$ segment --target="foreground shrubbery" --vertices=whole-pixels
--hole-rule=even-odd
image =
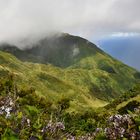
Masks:
[[[1,139],[6,140],[13,140],[20,139],[27,140],[25,139],[36,140],[79,140],[90,140],[95,139],[99,140],[104,139],[116,140],[125,138],[135,140],[140,140],[140,107],[135,108],[133,113],[129,111],[129,114],[121,115],[110,115],[106,112],[100,112],[98,113],[94,111],[88,111],[82,114],[73,114],[75,113],[70,114],[65,111],[69,106],[69,99],[65,98],[62,99],[56,103],[47,102],[45,97],[41,97],[36,94],[34,89],[32,88],[24,90],[23,89],[19,90],[14,83],[12,75],[8,80],[1,79],[0,86],[0,131]]]
[[[114,100],[109,104],[105,106],[106,109],[110,109],[110,108],[114,107],[114,108],[119,104],[132,98],[135,97],[140,94],[140,84],[136,84],[134,87],[127,92],[122,95]]]

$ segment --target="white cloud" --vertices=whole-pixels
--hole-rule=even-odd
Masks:
[[[140,33],[132,32],[117,32],[119,33],[114,33],[110,36],[112,37],[116,37],[114,38],[119,37],[127,37],[125,38],[129,37],[133,37],[140,36]]]
[[[74,46],[72,53],[72,55],[73,57],[78,55],[80,52],[79,48],[78,48]]]
[[[52,32],[52,31],[67,32],[89,38],[102,36],[107,34],[111,34],[115,32],[124,32],[126,33],[133,32],[135,33],[140,32],[140,7],[139,9],[140,1],[138,0],[80,0],[0,0],[0,40],[12,40],[16,38],[24,38],[30,36],[34,36],[46,34]]]

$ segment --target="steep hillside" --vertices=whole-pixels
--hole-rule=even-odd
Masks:
[[[67,94],[68,92],[74,96],[78,93],[81,98],[81,91],[87,96],[86,99],[87,101],[94,97],[103,100],[109,100],[117,97],[125,91],[131,88],[135,83],[139,81],[140,76],[139,72],[116,60],[101,50],[93,44],[85,39],[67,34],[62,34],[60,35],[56,35],[52,37],[43,39],[35,43],[34,45],[30,46],[23,50],[21,50],[15,46],[13,46],[6,44],[0,46],[1,50],[11,53],[22,61],[16,60],[20,63],[18,68],[21,69],[20,65],[23,61],[22,67],[25,66],[26,70],[23,70],[24,74],[24,79],[28,79],[25,81],[32,81],[32,84],[39,85],[40,93],[44,93],[44,89],[48,88],[51,93],[50,96],[54,93],[62,93]],[[38,80],[42,82],[35,84]],[[40,88],[40,83],[44,87]],[[15,68],[16,72],[19,69]],[[35,63],[28,63],[30,62],[37,62]],[[48,65],[42,65],[46,63]],[[61,83],[63,85],[61,88]],[[15,63],[16,61],[12,62]]]
[[[72,99],[71,100],[71,109],[73,109],[73,111],[78,110],[82,107],[81,106],[86,108],[93,107],[91,108],[102,106],[107,103],[96,98],[96,96],[91,95],[80,88],[80,86],[76,86],[72,81],[62,78],[65,72],[65,70],[55,67],[49,64],[47,65],[22,62],[10,54],[2,52],[0,52],[0,73],[1,77],[6,77],[10,73],[14,74],[14,77],[16,82],[19,87],[24,89],[27,85],[34,88],[39,96],[47,97],[48,102],[49,101],[56,102],[62,98],[64,97]]]
[[[51,37],[47,37],[37,42],[34,45],[28,46],[27,45],[27,49],[23,50],[18,49],[16,46],[10,46],[7,44],[1,46],[1,49],[8,52],[12,53],[18,58],[22,60],[27,61],[43,63],[50,63],[56,66],[62,67],[66,67],[70,66],[75,63],[86,57],[96,55],[96,53],[103,53],[101,50],[96,47],[96,46],[85,39],[67,34],[58,34],[60,35],[55,35]]]

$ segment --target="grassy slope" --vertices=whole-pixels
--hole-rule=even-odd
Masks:
[[[78,110],[82,107],[96,107],[103,106],[107,103],[98,98],[104,99],[113,98],[115,94],[111,94],[116,91],[116,96],[121,92],[119,91],[124,91],[125,89],[123,85],[126,84],[126,87],[131,86],[135,82],[135,78],[133,76],[134,70],[125,66],[121,63],[117,61],[116,62],[111,59],[105,60],[105,62],[110,64],[113,68],[117,73],[112,74],[98,68],[99,64],[94,65],[96,61],[100,58],[101,60],[105,59],[105,55],[101,56],[101,54],[97,54],[93,57],[88,57],[84,59],[70,67],[64,69],[53,66],[49,64],[48,65],[33,63],[26,62],[22,62],[15,57],[7,53],[0,52],[0,74],[3,75],[8,71],[13,72],[16,76],[17,81],[18,85],[24,88],[24,86],[29,85],[35,88],[38,94],[43,96],[47,96],[48,100],[56,101],[63,97],[67,97],[71,99],[71,105],[72,107],[70,111]],[[121,81],[126,80],[127,77],[127,82],[119,83],[119,79]],[[129,77],[126,75],[130,75]]]
[[[120,62],[113,59],[102,54],[98,54],[98,53],[94,56],[83,59],[78,63],[71,67],[70,66],[71,69],[76,68],[75,72],[76,70],[82,72],[84,74],[81,76],[79,76],[81,80],[80,81],[79,85],[83,85],[83,88],[88,85],[88,92],[92,93],[91,94],[97,91],[97,93],[100,93],[100,95],[97,95],[98,98],[105,99],[112,97],[112,98],[116,97],[121,93],[130,88],[136,80],[134,77],[134,74],[136,71],[129,67],[125,65]],[[114,71],[109,72],[110,70],[111,69]],[[78,77],[74,79],[79,79]]]
[[[22,88],[26,87],[27,85],[31,86],[35,88],[37,93],[41,96],[46,96],[49,102],[50,101],[57,101],[64,97],[66,97],[71,99],[71,105],[73,109],[69,111],[71,111],[79,110],[82,106],[82,108],[102,106],[106,104],[106,102],[100,100],[89,94],[88,94],[83,90],[75,85],[70,81],[63,80],[65,79],[60,77],[65,74],[65,70],[55,67],[51,65],[36,64],[24,62],[19,61],[19,60],[10,54],[2,52],[0,52],[0,72],[1,76],[6,76],[8,72],[11,72],[15,74],[15,78],[18,85]]]
[[[128,113],[127,111],[129,110],[134,111],[134,108],[138,108],[136,107],[140,105],[140,83],[139,83],[137,84],[129,90],[114,100],[111,101],[110,104],[108,104],[104,107],[105,109],[108,113],[113,111],[121,113],[123,112],[124,115],[124,113]]]
[[[140,74],[135,70],[114,59],[95,46],[95,45],[82,38],[69,35],[64,35],[57,38],[47,40],[47,39],[42,40],[38,45],[28,50],[19,50],[18,48],[6,46],[8,47],[5,50],[15,55],[16,57],[4,52],[0,52],[0,67],[1,71],[0,74],[3,75],[8,71],[15,73],[17,79],[17,83],[24,88],[24,86],[29,85],[35,88],[37,93],[43,96],[47,96],[48,100],[56,101],[64,97],[69,97],[71,100],[71,105],[74,109],[76,108],[80,109],[82,107],[97,107],[105,105],[107,100],[108,102],[113,98],[115,98],[122,94],[125,91],[131,88],[138,80]],[[74,49],[78,50],[78,54],[74,56]],[[37,62],[44,63],[46,64],[32,63],[30,62]],[[16,58],[26,61],[22,62]],[[52,64],[48,64],[49,61]]]
[[[33,72],[37,71],[36,72],[38,76],[32,78],[37,78],[38,80],[40,76],[39,72],[42,72],[49,75],[58,79],[62,81],[66,84],[72,85],[72,86],[79,90],[76,93],[80,91],[84,92],[87,96],[95,97],[102,100],[109,100],[118,96],[125,91],[131,88],[138,80],[137,78],[140,78],[140,73],[133,69],[116,60],[101,50],[95,45],[85,39],[67,34],[63,34],[59,36],[57,35],[53,37],[49,38],[45,38],[34,44],[32,48],[30,48],[31,46],[27,49],[23,50],[16,48],[16,46],[9,46],[7,45],[3,46],[4,51],[7,51],[13,54],[18,58],[27,62],[34,62],[46,64],[48,66],[28,63],[27,65],[31,67],[36,67]],[[60,88],[59,81],[55,86],[51,84],[49,88],[57,88],[54,90],[58,93]],[[63,85],[63,92],[65,87],[67,87]],[[49,66],[48,63],[53,64]],[[43,84],[44,80],[41,82],[43,86]],[[52,78],[50,83],[52,83]],[[47,84],[49,83],[44,82]],[[66,89],[65,92],[66,94]],[[68,90],[71,91],[73,90]]]
[[[130,99],[121,103],[117,105],[116,110],[118,110],[123,107],[124,107],[129,103],[133,101],[136,101],[140,103],[140,95],[137,95],[137,96]]]

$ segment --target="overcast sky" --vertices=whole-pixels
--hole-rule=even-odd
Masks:
[[[47,34],[53,31],[66,32],[81,36],[89,39],[93,39],[100,38],[112,34],[121,33],[122,35],[128,33],[126,34],[139,33],[140,31],[140,0],[0,0],[0,41],[13,39],[18,38],[22,38],[33,35],[32,36],[44,34]]]

